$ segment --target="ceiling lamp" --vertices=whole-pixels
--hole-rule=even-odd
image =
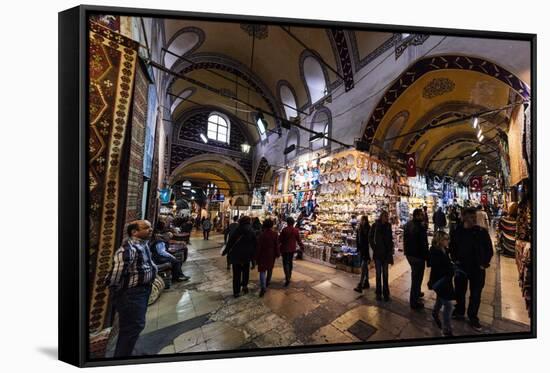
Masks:
[[[479,141],[482,142],[484,138],[484,135],[481,135],[481,137],[479,137]]]
[[[481,135],[482,137],[482,129],[480,128],[477,134],[478,139]]]
[[[202,133],[201,132],[200,137],[204,143],[207,143],[208,141],[207,137]]]
[[[283,151],[284,155],[286,155],[290,153],[296,149],[296,145],[294,144],[293,144],[289,146]]]
[[[483,161],[481,159],[477,161],[476,164],[477,165],[478,165]]]
[[[478,154],[478,150],[477,150],[471,154],[471,157],[474,157]]]
[[[310,142],[314,142],[324,137],[326,135],[323,133],[318,132],[318,133],[313,134],[310,138],[309,140]]]
[[[458,174],[459,177],[463,177],[464,176],[464,172],[460,171]]]
[[[472,123],[472,125],[474,129],[477,128],[478,124],[478,117],[474,117]]]
[[[245,143],[243,143],[242,145],[241,143],[241,148],[243,153],[249,153],[251,146],[249,144]]]

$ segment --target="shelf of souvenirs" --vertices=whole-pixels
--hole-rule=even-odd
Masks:
[[[360,258],[355,247],[341,244],[339,245],[327,245],[321,242],[315,242],[311,241],[304,244],[304,259],[320,264],[326,265],[331,267],[349,272],[356,273],[360,273]]]

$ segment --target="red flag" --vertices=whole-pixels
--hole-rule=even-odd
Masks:
[[[486,205],[488,202],[488,197],[487,193],[482,193],[481,196],[481,200],[480,198],[481,204]]]
[[[480,192],[482,189],[482,177],[480,176],[474,176],[470,178],[470,189],[475,192]]]
[[[413,153],[407,155],[406,162],[407,176],[410,177],[416,177],[417,173],[416,167],[416,163],[415,154]]]

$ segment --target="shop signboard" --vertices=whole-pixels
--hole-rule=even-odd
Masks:
[[[482,189],[483,184],[482,183],[482,177],[480,176],[474,176],[470,178],[470,190],[473,192],[480,192]]]

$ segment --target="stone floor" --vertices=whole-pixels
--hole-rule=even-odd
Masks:
[[[407,262],[400,254],[390,270],[390,288],[392,296],[391,302],[377,302],[372,288],[361,295],[352,290],[358,282],[358,276],[305,260],[296,261],[291,286],[287,288],[282,287],[284,277],[280,261],[276,263],[271,287],[263,298],[258,297],[258,272],[251,270],[250,294],[235,299],[232,295],[231,272],[226,270],[226,259],[219,254],[223,238],[213,234],[208,242],[194,234],[191,243],[188,261],[183,265],[184,274],[192,277],[190,281],[173,285],[171,289],[164,291],[159,300],[148,308],[146,327],[137,344],[135,354],[158,354],[287,346],[413,339],[442,336],[433,323],[430,310],[435,300],[434,293],[426,288],[428,270],[423,285],[427,310],[413,312],[408,305],[410,270]],[[517,272],[513,259],[496,255],[488,272],[479,316],[484,329],[479,333],[470,328],[466,322],[453,321],[454,335],[469,335],[529,331],[529,321],[517,281]],[[373,270],[370,281],[374,285]]]

